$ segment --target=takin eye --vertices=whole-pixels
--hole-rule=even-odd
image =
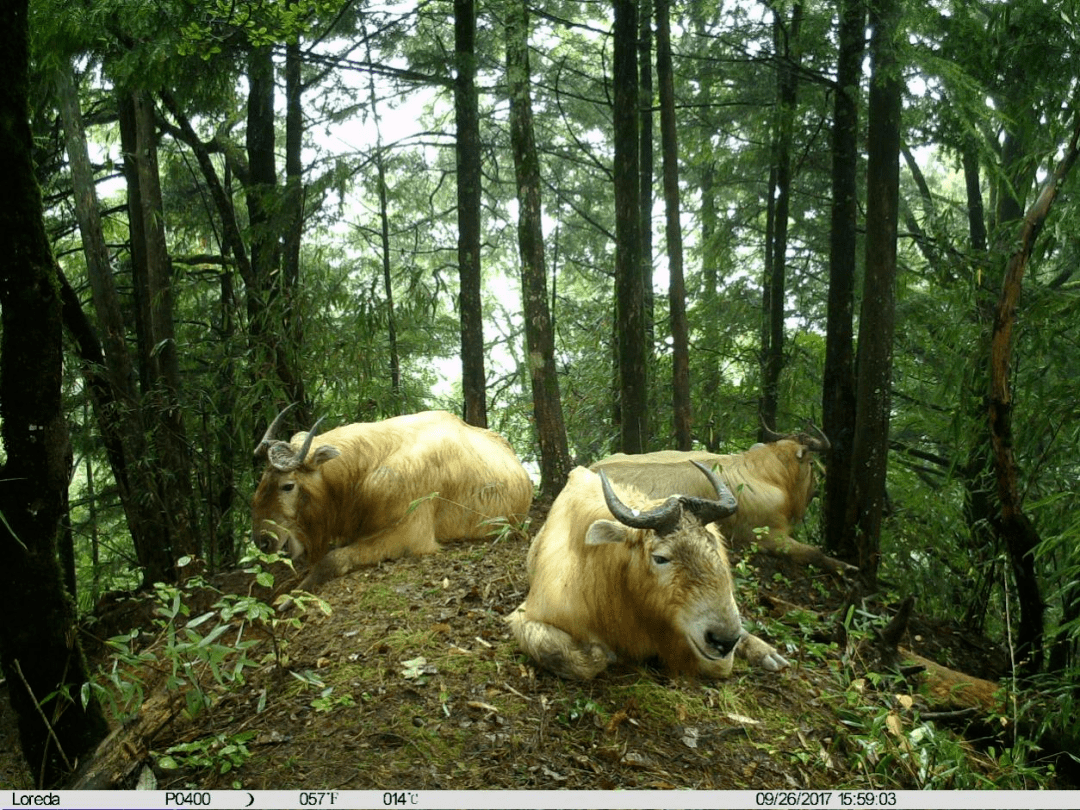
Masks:
[[[295,487],[295,482],[287,482],[281,485],[281,492],[291,492]]]
[[[669,558],[658,554],[653,554],[652,559],[655,564],[661,566],[668,564],[671,560]]]

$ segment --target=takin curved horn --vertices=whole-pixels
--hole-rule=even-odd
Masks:
[[[641,513],[634,510],[622,503],[614,492],[604,470],[599,472],[605,501],[612,514],[620,523],[633,528],[652,529],[661,535],[669,533],[675,528],[681,515],[682,507],[679,499],[674,497],[669,498],[661,505],[649,511]]]
[[[297,455],[297,465],[303,462],[309,450],[318,427],[325,417],[320,417],[307,433],[305,440],[300,450]]]
[[[763,416],[759,414],[759,418],[762,428],[762,435],[766,442],[773,442],[785,439],[790,437],[788,435],[776,433],[773,429],[768,426]]]
[[[282,409],[272,422],[254,451],[254,457],[257,461],[262,458],[268,458],[268,451],[273,442],[273,438],[279,427],[286,413],[296,406],[299,402],[294,402]]]
[[[808,420],[804,423],[804,427],[807,433],[803,438],[803,442],[810,451],[821,452],[827,451],[831,448],[831,444],[825,434],[815,425]]]
[[[727,486],[716,472],[708,466],[695,460],[690,461],[704,473],[716,491],[717,499],[712,499],[684,496],[680,498],[684,506],[704,525],[723,519],[735,513],[737,509],[737,501]]]

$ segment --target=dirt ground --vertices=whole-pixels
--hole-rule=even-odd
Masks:
[[[301,629],[279,628],[277,664],[268,641],[249,654],[267,661],[227,691],[210,683],[213,705],[191,720],[179,715],[151,740],[153,769],[159,788],[332,789],[749,789],[902,787],[902,775],[886,786],[859,755],[861,734],[844,719],[854,712],[843,650],[830,640],[832,621],[790,610],[779,620],[766,614],[770,595],[827,615],[841,603],[844,587],[824,573],[793,568],[759,555],[733,555],[741,608],[752,629],[779,647],[793,665],[781,673],[755,671],[739,660],[731,680],[709,683],[671,677],[652,667],[616,666],[589,683],[570,683],[533,666],[517,649],[502,619],[525,598],[527,537],[510,535],[497,540],[447,545],[439,554],[384,563],[329,583],[319,592],[333,612],[305,611]],[[947,628],[917,622],[905,642],[932,657],[992,679],[1000,675],[1001,657],[992,645],[968,643]],[[0,764],[0,780],[12,787],[27,786],[8,764]],[[230,588],[250,586],[249,578],[233,577]],[[883,694],[871,699],[887,707],[896,696]],[[149,613],[142,598],[138,613]]]

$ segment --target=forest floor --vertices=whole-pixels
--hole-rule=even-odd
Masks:
[[[730,680],[709,683],[671,677],[654,668],[617,665],[590,682],[573,684],[535,667],[518,651],[502,619],[525,598],[527,538],[506,536],[497,540],[446,545],[439,554],[384,563],[328,583],[318,594],[332,607],[329,616],[313,608],[303,613],[300,629],[279,629],[280,666],[274,662],[268,642],[248,655],[268,660],[227,689],[211,683],[212,706],[191,719],[180,713],[150,741],[158,787],[379,790],[484,789],[785,789],[947,787],[949,778],[921,768],[913,730],[924,722],[909,710],[903,685],[874,690],[869,679],[855,678],[841,648],[829,641],[834,622],[821,620],[842,605],[843,585],[822,572],[795,568],[759,554],[733,555],[741,607],[750,627],[781,649],[793,666],[777,674],[751,669],[740,659]],[[930,658],[990,680],[1000,676],[1003,657],[986,643],[975,643],[945,627],[915,621],[904,643]],[[998,781],[997,764],[960,736],[950,737],[967,762],[965,786]],[[805,613],[788,608],[777,618],[764,607],[773,597],[811,609]],[[2,780],[20,788],[6,765],[0,764]],[[226,578],[237,588],[249,578]],[[137,603],[145,617],[147,599]]]

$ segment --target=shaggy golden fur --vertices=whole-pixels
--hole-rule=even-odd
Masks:
[[[534,493],[531,479],[506,440],[495,432],[470,426],[451,413],[433,411],[392,418],[380,422],[348,424],[314,437],[313,449],[296,469],[285,472],[268,465],[252,501],[252,518],[256,541],[264,547],[287,548],[295,559],[304,556],[313,564],[301,586],[307,589],[362,566],[405,555],[437,552],[439,541],[480,538],[492,533],[491,521],[502,519],[519,526],[526,516]],[[293,436],[292,447],[297,450],[307,434]]]
[[[686,510],[675,530],[660,537],[654,530],[632,528],[614,521],[603,497],[599,475],[579,467],[572,472],[566,486],[553,503],[546,523],[531,544],[527,564],[531,588],[525,601],[507,619],[520,646],[539,664],[564,677],[590,679],[615,661],[640,662],[657,656],[670,670],[712,677],[727,677],[732,667],[731,647],[756,664],[775,671],[787,663],[770,645],[743,631],[733,592],[734,586],[722,538],[713,526],[704,526]],[[643,512],[661,504],[630,487],[616,487],[616,495],[628,506]],[[699,470],[688,464],[691,471],[708,482]],[[724,650],[712,645],[722,641]],[[717,498],[713,490],[706,497]]]

